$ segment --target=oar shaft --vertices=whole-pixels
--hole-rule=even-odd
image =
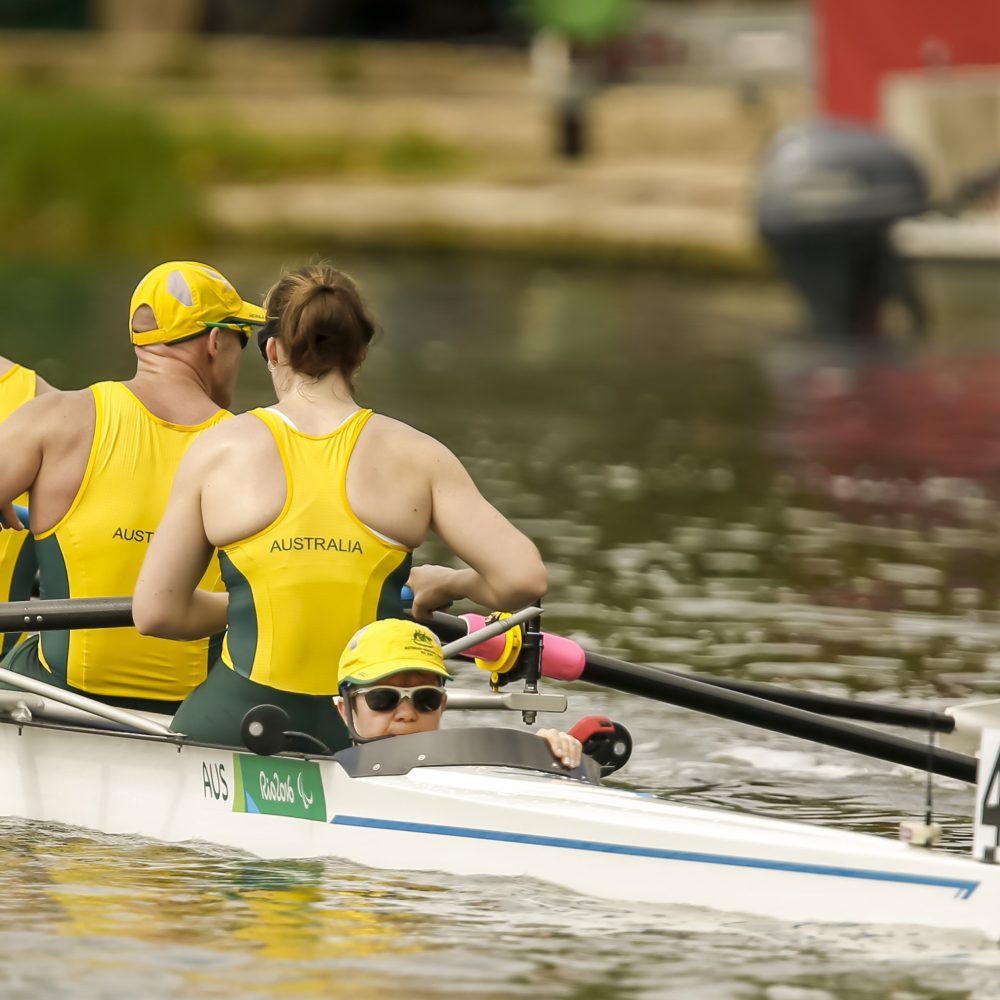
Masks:
[[[894,735],[879,733],[851,723],[833,721],[816,714],[741,693],[717,688],[690,678],[673,675],[652,667],[624,663],[588,652],[586,666],[580,679],[587,682],[668,703],[791,736],[974,783],[976,779],[977,762],[974,757],[939,749]]]
[[[133,626],[131,597],[113,597],[0,603],[0,633],[19,631],[38,631],[73,628],[108,628]]]
[[[950,715],[925,710],[861,701],[740,679],[705,676],[673,668],[657,668],[660,673],[685,678],[714,687],[744,694],[826,716],[910,728],[947,734],[954,731],[957,721]],[[631,664],[586,651],[581,652],[581,669],[576,674],[549,670],[548,647],[543,655],[543,674],[562,680],[582,678],[586,665],[592,661],[619,665],[626,670]],[[464,635],[471,625],[465,619],[437,611],[433,619],[433,626],[440,636],[450,638],[454,635]],[[546,643],[554,638],[545,632]],[[557,642],[567,642],[555,636]]]
[[[587,651],[579,680],[668,703],[891,762],[976,783],[976,758],[847,723],[834,721],[800,707],[776,702],[769,685],[757,685],[750,682],[732,682],[741,686],[768,693],[766,698],[728,688],[729,679],[705,678],[626,662]],[[467,633],[469,626],[464,619],[441,612],[434,612],[432,625],[441,638],[452,639]],[[902,709],[892,714],[891,724],[898,724],[912,712],[921,717],[925,729],[930,728],[929,713]],[[877,717],[873,711],[868,721],[888,723],[886,716]],[[818,707],[828,696],[813,696]],[[800,694],[786,690],[787,696]],[[847,702],[843,699],[831,699],[836,702]]]
[[[949,715],[930,711],[863,701],[732,678],[707,677],[671,668],[663,672],[709,684],[714,687],[746,694],[780,704],[823,715],[846,719],[945,733],[954,732],[955,719]],[[594,654],[587,653],[588,662]]]

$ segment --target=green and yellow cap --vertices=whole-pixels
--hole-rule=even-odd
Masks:
[[[130,305],[130,338],[135,346],[144,346],[160,343],[173,343],[200,335],[210,326],[231,329],[249,338],[252,329],[264,325],[267,317],[263,308],[243,300],[229,281],[217,270],[203,263],[187,261],[170,261],[153,268],[139,283],[132,296]],[[136,312],[143,304],[153,311],[158,328],[138,333],[131,329]]]
[[[436,635],[425,626],[404,619],[382,619],[365,626],[354,634],[341,656],[338,672],[338,686],[371,684],[393,674],[407,670],[417,670],[429,672],[445,678],[451,678],[445,666],[442,646]]]

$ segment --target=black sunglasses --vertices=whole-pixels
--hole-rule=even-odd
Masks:
[[[235,333],[239,336],[242,350],[246,348],[250,339],[250,333],[256,328],[255,324],[234,321],[212,322],[206,322],[205,327],[212,329],[224,329]]]
[[[270,317],[264,325],[257,329],[257,343],[263,358],[267,361],[266,347],[267,341],[273,337],[277,337],[279,332],[278,327],[278,319]]]
[[[395,710],[405,696],[409,698],[416,712],[424,714],[435,712],[442,706],[445,694],[441,687],[424,685],[413,687],[377,686],[355,691],[354,695],[363,697],[369,710],[378,713],[387,713]]]

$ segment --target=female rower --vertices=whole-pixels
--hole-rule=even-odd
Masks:
[[[445,665],[441,644],[432,631],[417,623],[396,619],[384,619],[363,627],[352,638],[341,656],[338,673],[340,695],[339,710],[353,738],[359,742],[438,729],[448,700],[443,685],[450,676]],[[540,729],[536,734],[545,740],[556,759],[567,769],[579,766],[582,753],[581,743],[570,734],[550,729]]]
[[[310,733],[334,750],[349,744],[347,732],[331,700],[337,689],[337,656],[356,629],[379,618],[401,616],[401,586],[409,582],[417,617],[462,597],[492,609],[510,610],[539,599],[547,587],[546,571],[535,546],[484,499],[457,458],[443,444],[407,425],[358,406],[351,381],[364,360],[376,326],[352,279],[324,262],[284,275],[266,296],[267,322],[258,337],[278,398],[277,405],[247,412],[203,434],[181,462],[166,512],[149,547],[134,595],[134,622],[142,633],[187,641],[228,629],[221,656],[205,682],[189,695],[174,718],[174,729],[196,739],[239,746],[241,717],[253,706],[270,702],[288,711],[294,729]],[[461,570],[429,565],[411,568],[411,554],[432,529],[469,566]],[[227,594],[209,594],[196,586],[217,547]]]

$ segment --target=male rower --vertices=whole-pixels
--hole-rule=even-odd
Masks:
[[[355,633],[342,654],[338,668],[339,710],[355,742],[438,730],[447,701],[443,684],[451,677],[445,666],[442,647],[437,637],[425,626],[404,619],[380,619]],[[550,729],[540,729],[536,734],[547,742],[554,756],[564,767],[572,769],[580,764],[582,744],[570,734]]]
[[[31,536],[24,532],[0,532],[0,601],[21,601],[30,599],[37,568]],[[32,370],[0,356],[0,422],[6,419],[20,406],[39,395],[53,391],[52,387]],[[0,634],[0,656],[9,651],[19,639],[19,633]],[[16,502],[23,504],[27,503],[27,496],[20,496]]]
[[[165,508],[173,477],[184,453],[201,432],[228,418],[241,352],[253,330],[265,322],[262,308],[244,301],[220,271],[203,264],[187,261],[163,263],[144,276],[131,298],[129,331],[137,360],[136,376],[125,382],[101,382],[79,391],[48,393],[25,404],[0,426],[0,513],[13,528],[21,527],[11,502],[28,490],[43,598],[131,596],[149,542]],[[181,700],[205,678],[214,651],[208,639],[182,643],[142,636],[134,628],[82,629],[36,635],[9,653],[1,664],[10,670],[117,705],[172,714]],[[219,569],[210,567],[200,584],[209,589],[220,588]]]

